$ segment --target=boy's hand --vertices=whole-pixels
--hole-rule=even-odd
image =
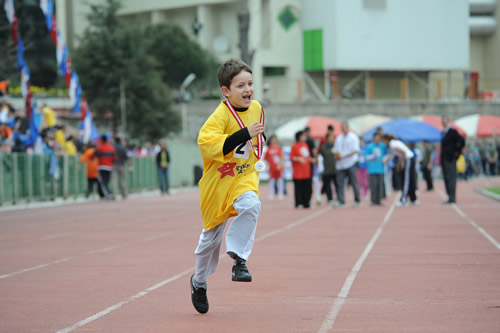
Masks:
[[[247,127],[249,133],[252,138],[258,135],[259,134],[263,133],[264,129],[264,126],[259,122],[255,122],[248,126]]]

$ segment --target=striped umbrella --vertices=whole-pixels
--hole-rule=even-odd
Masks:
[[[417,116],[413,116],[409,118],[420,121],[421,121],[435,127],[441,131],[442,132],[444,128],[443,129],[441,118],[442,120],[442,117],[434,115],[421,115]],[[462,137],[467,137],[467,133],[459,126],[457,126],[455,122],[451,121],[450,124],[451,127],[456,129]]]
[[[380,125],[386,122],[391,120],[391,118],[384,116],[372,114],[368,114],[360,116],[351,118],[348,121],[350,129],[356,133],[356,134],[361,135],[372,128]]]
[[[482,114],[474,114],[460,118],[455,121],[455,124],[464,130],[468,137],[478,137],[480,138],[496,136],[500,135],[500,117],[498,116]]]

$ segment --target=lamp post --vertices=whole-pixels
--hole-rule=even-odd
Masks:
[[[186,138],[188,134],[188,130],[187,128],[188,124],[187,103],[191,101],[192,97],[190,92],[186,90],[189,85],[195,80],[196,74],[190,72],[183,81],[180,87],[181,105],[182,132],[182,137]]]

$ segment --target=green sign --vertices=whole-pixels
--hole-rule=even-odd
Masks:
[[[297,18],[289,7],[286,7],[280,14],[278,18],[280,23],[281,23],[285,30],[288,30],[297,20]]]

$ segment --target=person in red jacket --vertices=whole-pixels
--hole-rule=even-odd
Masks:
[[[296,142],[291,146],[290,159],[292,162],[293,177],[295,197],[295,208],[309,208],[312,191],[311,164],[314,160],[311,156],[310,149],[306,142],[306,132],[300,131],[296,133]]]
[[[98,179],[99,187],[98,191],[101,198],[109,199],[113,199],[113,194],[109,188],[109,182],[111,178],[111,174],[113,167],[113,162],[118,159],[116,152],[115,147],[107,142],[108,140],[107,136],[103,135],[100,140],[100,142],[97,146],[96,150],[94,154],[98,160]]]

